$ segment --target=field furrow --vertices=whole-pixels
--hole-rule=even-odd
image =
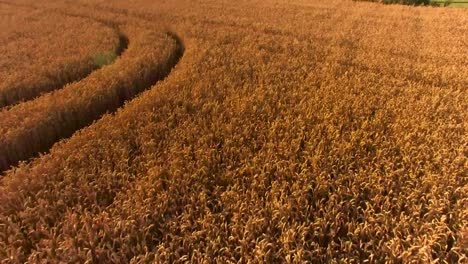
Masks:
[[[285,0],[177,0],[171,1],[127,0],[110,1],[88,0],[71,1],[65,0],[3,0],[17,6],[19,18],[23,9],[100,23],[128,39],[128,48],[113,63],[96,70],[87,77],[55,91],[0,111],[0,153],[6,169],[0,179],[0,262],[117,263],[465,263],[468,256],[468,157],[468,79],[467,10],[393,5],[346,0],[300,0],[292,2]],[[14,15],[15,8],[0,11]]]
[[[54,143],[61,139],[69,136],[75,131],[89,124],[106,112],[111,112],[123,105],[125,101],[133,97],[167,75],[180,57],[183,49],[180,42],[170,33],[155,33],[149,30],[129,27],[123,29],[120,39],[123,47],[129,41],[131,41],[129,49],[115,63],[93,73],[88,77],[78,82],[70,84],[55,93],[48,94],[31,101],[20,104],[0,112],[1,128],[0,150],[1,164],[0,170],[4,170],[20,161],[25,160],[41,152],[47,151]],[[129,34],[131,39],[126,39]]]
[[[82,79],[95,70],[113,61],[123,49],[118,34],[110,28],[93,20],[68,16],[56,13],[50,13],[43,10],[0,3],[1,8],[6,12],[1,18],[2,22],[0,40],[0,109],[24,101],[30,100],[48,92],[58,89],[71,82]],[[60,37],[62,41],[54,41]],[[19,9],[22,15],[17,15]]]

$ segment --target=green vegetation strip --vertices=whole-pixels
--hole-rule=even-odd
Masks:
[[[437,1],[431,1],[431,3],[437,5],[441,6],[458,7],[468,7],[468,1],[439,1],[435,0]]]

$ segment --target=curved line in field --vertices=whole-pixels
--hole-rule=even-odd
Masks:
[[[44,95],[60,89],[66,85],[72,83],[77,82],[87,77],[95,71],[103,67],[95,63],[89,67],[84,67],[74,74],[66,73],[68,76],[62,79],[57,79],[49,83],[32,87],[6,87],[6,90],[0,92],[0,110],[12,107],[14,105],[32,100]],[[124,35],[120,34],[115,28],[113,28],[118,36],[118,44],[112,52],[116,55],[116,58],[120,57],[127,48],[128,46],[128,38]],[[98,21],[95,22],[101,23],[105,28],[110,26]]]
[[[147,61],[155,56],[153,51],[147,53],[150,55],[133,58],[127,53],[132,47],[132,37],[128,49],[122,55],[111,64],[95,71],[80,81],[73,83],[51,93],[46,94],[35,99],[15,105],[10,108],[0,112],[0,122],[4,123],[0,128],[0,174],[11,167],[16,165],[21,161],[37,156],[40,152],[46,152],[59,140],[69,137],[76,131],[89,125],[106,113],[113,112],[130,100],[162,79],[166,78],[181,58],[185,50],[182,40],[174,32],[165,32],[165,37],[164,43],[170,44],[170,49],[166,46],[164,50],[159,46],[153,44],[153,48],[159,48],[162,52],[157,61]],[[121,40],[127,43],[129,38],[121,32]],[[32,122],[28,118],[29,114],[39,116]],[[90,87],[96,91],[90,94]],[[161,38],[163,32],[157,31]],[[72,95],[77,95],[75,99]]]

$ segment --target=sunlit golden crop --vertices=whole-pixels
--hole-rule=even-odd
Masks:
[[[19,95],[33,89],[38,93],[0,106],[0,263],[420,263],[464,263],[468,261],[468,158],[468,16],[467,9],[401,6],[347,0],[177,1],[124,0],[114,1],[79,0],[63,1],[4,0],[0,5],[1,28],[0,49],[14,55],[0,55],[0,86],[0,101],[6,90]],[[81,77],[68,70],[74,63],[74,57],[87,73]],[[33,85],[43,83],[58,85],[55,89],[39,91]],[[26,71],[5,69],[4,64],[29,65]],[[74,79],[64,83],[55,79],[62,73]],[[15,87],[6,80],[14,77],[25,82]],[[37,60],[21,57],[23,50]],[[63,29],[52,26],[62,22]],[[34,76],[35,80],[17,76]]]

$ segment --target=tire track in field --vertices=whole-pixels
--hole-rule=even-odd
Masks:
[[[18,104],[0,112],[0,174],[20,162],[36,156],[42,152],[47,152],[57,141],[71,136],[76,130],[86,127],[106,113],[113,112],[130,100],[159,81],[165,79],[183,55],[185,48],[181,39],[173,32],[152,31],[145,28],[147,36],[155,41],[133,39],[122,28],[128,25],[87,17],[113,28],[120,34],[121,47],[129,47],[121,50],[122,55],[111,64],[93,72],[84,79],[66,86],[54,92],[46,94],[35,99]],[[153,48],[159,49],[160,53],[156,59]],[[136,36],[141,37],[138,29],[132,33]],[[141,51],[137,51],[139,43]],[[128,49],[133,49],[129,54]],[[161,46],[161,40],[165,45]],[[151,61],[159,58],[159,61]]]
[[[184,54],[185,48],[183,41],[177,34],[170,31],[165,32],[158,30],[152,30],[145,28],[150,34],[150,37],[158,34],[166,36],[167,42],[173,44],[168,54],[166,59],[159,63],[149,63],[155,67],[144,68],[145,72],[151,74],[135,75],[139,77],[143,76],[142,80],[134,77],[135,82],[129,82],[140,86],[134,94],[125,89],[120,90],[117,94],[118,103],[117,106],[99,108],[104,111],[95,118],[90,119],[87,125],[95,120],[99,119],[105,112],[112,112],[139,93],[150,87],[158,81],[166,78],[177,64]],[[75,85],[85,82],[87,82],[100,72],[107,71],[112,67],[117,68],[114,64],[119,64],[124,67],[130,66],[128,55],[135,54],[139,55],[137,50],[133,48],[135,44],[136,40],[131,34],[127,34],[125,30],[126,23],[122,23],[93,18],[94,20],[105,23],[109,26],[114,28],[120,32],[124,39],[128,39],[128,49],[123,53],[121,58],[117,59],[114,63],[99,70],[93,73],[87,78]],[[24,263],[30,258],[34,257],[37,244],[36,237],[20,234],[15,243],[20,243],[20,259],[14,259]],[[60,100],[64,90],[70,87],[64,87],[63,89],[47,95],[43,96],[31,101],[20,104],[16,107],[23,106],[21,107],[35,105],[39,101],[52,100],[49,98],[55,98]],[[18,219],[14,214],[14,225],[20,227],[21,230],[27,230],[28,226],[21,219],[21,215]],[[3,153],[3,147],[2,136],[0,133],[0,167]],[[64,213],[58,208],[53,208],[54,215],[60,215]],[[114,195],[109,195],[108,203],[113,203]],[[129,163],[133,162],[133,152],[129,156]],[[165,42],[160,42],[154,46],[160,46],[165,44]],[[3,213],[8,214],[7,211],[0,213],[0,218],[3,218]],[[140,59],[140,63],[144,65],[144,57]],[[0,244],[6,241],[1,241],[5,238],[0,238]],[[114,72],[118,79],[119,72]],[[112,78],[105,78],[108,80],[112,83]],[[59,217],[55,220],[59,221],[63,217]],[[75,129],[73,129],[70,135],[74,133]],[[46,140],[47,138],[47,133],[44,133]],[[49,144],[52,146],[56,140]],[[149,39],[145,43],[153,41]],[[0,227],[2,227],[2,223],[0,219]],[[2,255],[2,251],[0,248],[0,255]],[[0,111],[0,121],[2,119]],[[66,116],[70,112],[65,112]],[[62,127],[67,130],[67,126]],[[3,181],[0,177],[0,183]],[[151,53],[159,53],[154,51]],[[32,210],[30,208],[26,210]],[[50,148],[49,146],[46,151]]]
[[[75,74],[70,75],[62,79],[56,78],[53,84],[49,85],[49,83],[46,87],[42,86],[35,86],[34,89],[37,92],[32,92],[32,89],[27,89],[32,93],[21,95],[17,95],[13,98],[6,99],[7,96],[0,94],[0,96],[4,96],[3,100],[0,100],[0,111],[11,107],[17,104],[33,100],[48,93],[50,93],[60,89],[66,85],[79,81],[86,78],[95,71],[103,67],[96,64]],[[114,51],[113,51],[117,58],[121,56],[123,52],[127,49],[128,43],[128,38],[122,34],[118,34],[118,42],[117,46]]]
[[[87,77],[95,71],[105,66],[95,62],[86,67],[78,67],[77,71],[75,66],[75,72],[63,71],[66,75],[59,77],[59,75],[63,75],[61,70],[56,72],[57,73],[44,76],[53,81],[37,85],[36,83],[32,86],[15,86],[5,87],[5,90],[0,91],[0,111],[8,109],[17,104],[32,100],[44,95],[60,89],[66,85],[72,83],[77,82]],[[113,49],[109,50],[115,57],[111,62],[122,55],[123,52],[127,49],[128,43],[128,38],[124,35],[120,34],[116,28],[112,26],[116,39],[118,37],[117,44]],[[0,4],[31,10],[41,10],[39,7],[24,5],[16,3],[11,3],[0,1]],[[111,28],[108,24],[101,21],[97,21],[89,17],[79,17],[80,18],[89,21],[94,21],[104,27]],[[79,16],[72,16],[62,13],[59,14],[70,17],[77,17]],[[74,66],[70,64],[65,65],[66,66]],[[92,58],[84,58],[88,60]]]

